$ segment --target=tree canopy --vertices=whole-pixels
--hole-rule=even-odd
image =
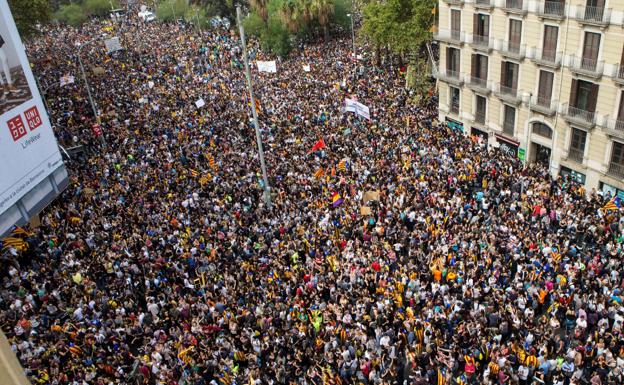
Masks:
[[[36,30],[36,24],[45,23],[50,20],[51,13],[49,5],[47,0],[8,0],[8,3],[22,39],[25,39],[32,35]]]

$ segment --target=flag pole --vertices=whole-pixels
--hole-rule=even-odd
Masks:
[[[263,199],[270,209],[271,203],[270,188],[268,180],[264,158],[262,142],[253,91],[252,81],[249,67],[247,50],[246,45],[244,29],[241,18],[241,10],[240,6],[237,6],[237,21],[239,28],[246,74],[253,118],[255,128],[256,138],[260,162],[263,178],[264,190]]]

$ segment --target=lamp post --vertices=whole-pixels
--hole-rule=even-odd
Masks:
[[[81,74],[87,90],[89,100],[94,116],[96,120],[97,124],[100,124],[100,118],[97,109],[96,105],[91,92],[91,88],[88,82],[81,57],[81,50],[87,45],[91,44],[97,40],[94,39],[82,44],[78,43],[76,44],[77,50],[77,55],[81,71]],[[100,135],[102,142],[105,142],[104,135]]]
[[[354,25],[353,14],[349,13],[346,16],[350,18],[351,24],[352,45],[353,56],[357,59],[355,43],[354,30]]]
[[[240,6],[237,6],[237,22],[239,26],[245,69],[249,94],[250,96],[251,107],[254,124],[259,157],[263,177],[264,191],[264,200],[268,207],[271,208],[271,203],[270,188],[267,175],[263,151],[262,142],[254,97],[253,90],[252,80],[250,72],[244,30],[241,18],[241,10]]]

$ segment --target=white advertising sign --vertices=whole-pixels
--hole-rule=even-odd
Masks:
[[[369,107],[356,101],[356,100],[351,99],[347,98],[345,100],[345,106],[344,110],[347,112],[353,112],[365,118],[370,120],[370,114]]]
[[[114,38],[107,39],[104,41],[107,49],[107,52],[110,53],[121,50],[122,48],[119,37],[112,37]]]
[[[28,62],[24,49],[6,0],[0,0],[0,85],[8,85],[8,92],[0,91],[0,215],[63,164],[62,158],[45,109]]]
[[[277,72],[276,65],[276,61],[257,61],[257,65],[259,72],[264,72],[275,73]]]

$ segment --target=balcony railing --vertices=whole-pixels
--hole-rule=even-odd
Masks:
[[[581,163],[583,162],[584,155],[584,151],[581,149],[570,147],[568,153],[568,159],[572,160],[576,162]]]
[[[604,69],[604,61],[591,58],[579,57],[573,56],[570,63],[573,71],[583,74],[587,76],[598,77],[602,76]]]
[[[460,76],[460,72],[450,69],[440,68],[437,72],[437,78],[442,81],[452,84],[460,86],[463,84],[463,80]]]
[[[528,0],[527,1],[519,0],[505,0],[504,6],[503,6],[505,11],[508,12],[513,13],[526,14],[528,11]]]
[[[468,79],[468,86],[479,91],[490,92],[488,84],[487,79],[483,79],[478,77],[470,76]]]
[[[486,35],[487,36],[478,35],[474,34],[476,35],[473,35],[473,45],[477,48],[492,50],[491,44],[490,37]]]
[[[559,20],[565,18],[565,3],[558,1],[545,1],[540,3],[538,7],[538,12],[537,12],[539,16],[544,18],[559,19]]]
[[[475,114],[475,122],[482,124],[485,124],[485,119],[486,115],[485,112],[481,112],[477,111]]]
[[[576,19],[581,23],[597,25],[601,26],[605,26],[609,24],[610,20],[611,13],[611,9],[607,9],[603,7],[586,6],[584,7],[577,7]]]
[[[456,115],[459,115],[459,104],[457,103],[452,103],[450,107],[450,112]]]
[[[464,0],[444,0],[447,4],[452,5],[462,5],[464,2]]]
[[[461,44],[465,42],[465,33],[462,31],[450,29],[440,29],[433,35],[435,40],[450,43]]]
[[[624,120],[610,118],[606,120],[606,126],[607,130],[610,134],[615,135],[622,137],[624,137]]]
[[[556,112],[556,107],[557,103],[550,98],[544,97],[538,95],[531,98],[531,110],[536,111],[545,115],[550,116],[554,115]]]
[[[596,120],[595,112],[583,110],[574,106],[570,106],[566,103],[564,106],[564,117],[568,120],[588,128],[594,128]]]
[[[475,0],[475,4],[474,2],[475,7],[488,8],[493,8],[494,6],[494,0]]]
[[[501,51],[504,55],[519,59],[524,59],[526,50],[524,45],[516,42],[506,41],[502,41]]]
[[[533,59],[536,63],[541,65],[546,66],[553,68],[559,68],[561,65],[562,52],[558,52],[553,50],[544,50],[533,47]]]
[[[614,163],[616,162],[611,162],[609,165],[608,173],[618,177],[619,178],[624,178],[624,164]]]
[[[624,63],[616,63],[614,66],[614,70],[613,77],[615,81],[621,84],[624,84]]]
[[[497,97],[509,103],[518,105],[522,102],[522,98],[523,92],[519,91],[516,87],[512,87],[508,86],[498,83],[494,84],[494,91]]]
[[[503,123],[503,133],[512,136],[514,135],[514,131],[515,125],[513,121],[506,121],[506,119]]]

